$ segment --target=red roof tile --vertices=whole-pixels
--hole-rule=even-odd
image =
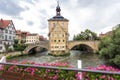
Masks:
[[[21,30],[16,30],[16,34],[21,34]]]
[[[5,20],[1,19],[0,22],[0,28],[6,28],[9,24],[11,20]]]

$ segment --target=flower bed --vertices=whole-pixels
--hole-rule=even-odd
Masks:
[[[22,74],[18,72],[7,72],[9,71],[5,72],[3,70],[3,73],[2,73],[0,78],[6,80],[44,80],[44,79],[38,76],[33,75],[35,76],[31,76],[30,74],[23,74],[25,73]]]
[[[77,71],[69,71],[57,69],[56,70],[54,69],[37,68],[30,67],[20,66],[14,66],[7,65],[3,66],[0,66],[0,80],[3,80],[1,79],[6,80],[80,80],[79,78],[81,74],[83,79],[84,80],[118,80],[120,79],[120,75],[111,74],[107,75],[109,74],[94,73],[86,72],[81,72],[79,75]],[[18,64],[24,64],[40,66],[51,66],[60,67],[71,68],[71,66],[70,66],[66,63],[62,63],[60,62],[48,64],[46,63],[40,64],[33,62],[28,62],[24,61],[26,62],[21,62]],[[99,65],[101,66],[98,66],[94,68],[90,67],[89,67],[85,69],[94,70],[100,70],[105,71],[116,72],[120,72],[120,70],[114,68],[109,66],[103,65]]]
[[[120,75],[112,74],[107,74],[95,73],[83,72],[83,76],[85,80],[119,80],[120,79]],[[86,69],[93,70],[98,70],[103,71],[116,72],[120,72],[120,70],[112,67],[110,66],[102,65],[100,65],[94,68],[90,67],[89,67]]]
[[[1,66],[1,75],[2,77],[0,78],[7,80],[7,79],[10,80],[76,80],[76,76],[77,72],[75,71],[69,71],[61,70],[47,69],[41,68],[25,67],[16,66],[4,65],[6,66]],[[70,66],[66,63],[59,63],[61,62],[57,63],[53,63],[49,64],[45,63],[41,64],[37,64],[33,62],[32,63],[30,62],[23,62],[20,64],[30,64],[40,66],[53,66],[62,67],[66,67],[70,68]]]

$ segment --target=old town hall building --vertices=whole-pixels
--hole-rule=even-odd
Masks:
[[[49,35],[48,33],[49,39],[50,53],[56,55],[64,54],[67,53],[67,49],[68,51],[67,47],[69,35],[68,30],[68,24],[69,20],[60,15],[62,14],[60,12],[61,10],[59,4],[59,2],[56,8],[56,16],[53,17],[48,20],[49,30]]]

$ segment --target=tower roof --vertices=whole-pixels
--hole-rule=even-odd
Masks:
[[[59,20],[64,21],[68,21],[68,19],[67,19],[62,16],[61,15],[60,11],[61,11],[59,4],[59,2],[58,0],[58,4],[56,8],[56,16],[53,17],[48,20],[48,21],[52,21],[50,20],[54,21]]]

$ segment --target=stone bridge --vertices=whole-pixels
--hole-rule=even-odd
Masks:
[[[27,53],[32,49],[36,47],[40,47],[45,48],[49,51],[49,42],[47,41],[40,41],[40,42],[32,44],[27,44],[29,45],[25,48],[24,53]]]
[[[68,44],[68,49],[70,50],[75,46],[83,44],[84,45],[88,46],[93,49],[94,52],[98,51],[98,45],[99,41],[69,41]]]
[[[66,51],[70,51],[74,46],[81,45],[85,45],[91,48],[94,52],[98,51],[98,45],[99,41],[68,41],[67,47],[68,45],[68,50]],[[40,41],[39,43],[29,44],[27,44],[29,45],[25,48],[24,53],[28,53],[31,49],[38,47],[46,48],[49,52],[49,41]]]

